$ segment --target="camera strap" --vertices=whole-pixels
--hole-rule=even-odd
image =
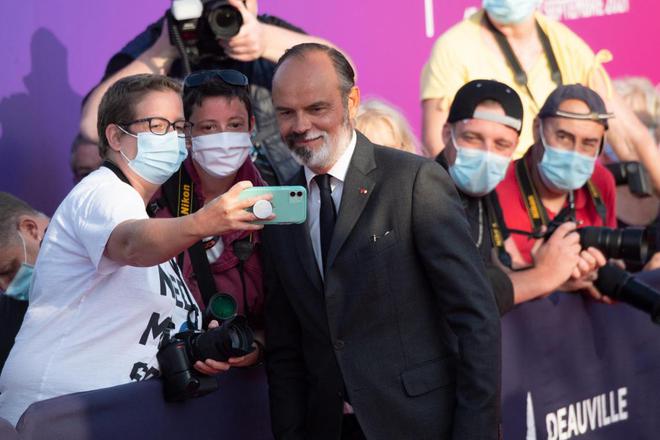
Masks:
[[[176,174],[166,181],[162,186],[162,197],[156,203],[161,207],[165,206],[169,208],[170,212],[178,217],[181,217],[195,212],[199,207],[195,205],[194,192],[194,183],[191,178],[184,165],[182,165]],[[188,248],[188,253],[191,263],[204,304],[208,306],[209,301],[214,294],[218,291],[211,269],[203,242],[200,240]],[[183,269],[184,251],[177,258],[178,266]]]
[[[498,29],[494,25],[485,12],[484,17],[486,26],[495,39],[509,66],[514,73],[514,80],[519,86],[523,87],[538,109],[540,107],[528,85],[528,78],[505,35]],[[552,81],[558,86],[562,84],[562,75],[550,41],[547,35],[536,19],[535,24],[538,36],[550,68]]]
[[[531,223],[533,234],[540,234],[541,227],[550,223],[547,212],[533,184],[527,164],[524,157],[515,162],[515,173],[518,185],[523,197],[523,201]],[[590,178],[585,185],[591,198],[597,212],[603,223],[606,224],[606,219],[607,211],[600,192]],[[574,196],[571,191],[569,195],[569,210],[574,211],[569,214],[575,215]]]
[[[104,161],[101,166],[105,167],[109,169],[123,182],[131,186],[132,186],[129,181],[127,177],[125,175],[118,166],[108,160],[104,160]]]
[[[541,228],[549,223],[547,213],[534,186],[524,157],[515,162],[515,171],[516,179],[523,197],[523,201],[531,223],[533,233],[540,233]]]
[[[607,209],[603,201],[600,191],[592,181],[593,180],[589,179],[586,184],[588,190],[594,204],[596,210],[604,225],[606,225],[607,217]]]
[[[183,164],[177,173],[168,180],[162,187],[163,197],[156,202],[159,207],[167,206],[172,213],[176,213],[177,217],[188,215],[196,211],[200,208],[195,202],[194,192],[195,184]],[[187,249],[191,263],[204,304],[207,306],[212,296],[219,291],[208,258],[204,242],[200,240]],[[233,242],[233,252],[239,260],[238,269],[242,286],[243,304],[246,318],[249,314],[249,307],[247,297],[247,288],[244,273],[244,263],[251,255],[253,250],[252,233],[247,237]],[[183,268],[184,253],[181,253],[177,259],[179,266]],[[154,213],[158,208],[153,208]],[[222,240],[219,236],[216,240]]]
[[[498,258],[503,265],[509,268],[512,268],[512,261],[511,257],[504,247],[504,241],[510,236],[504,220],[503,214],[496,191],[492,191],[484,197],[484,199],[486,206],[486,211],[492,243],[497,252]]]

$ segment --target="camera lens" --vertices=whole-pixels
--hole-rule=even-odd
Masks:
[[[218,6],[211,6],[212,9],[209,13],[207,18],[211,29],[217,38],[226,40],[229,39],[237,34],[243,24],[243,20],[240,11],[232,6],[223,1],[218,3],[225,3]]]
[[[216,293],[210,300],[207,309],[207,314],[210,314],[209,318],[224,321],[235,317],[237,313],[237,304],[235,300],[231,295],[224,293]]]
[[[231,357],[243,356],[253,351],[252,345],[254,340],[253,332],[249,326],[245,317],[239,315],[232,319],[225,322],[220,326],[198,335],[191,341],[192,349],[192,353],[191,357],[193,361],[199,360],[212,359],[220,361],[225,361]]]
[[[296,193],[293,191],[290,192],[290,197],[295,197]]]
[[[303,194],[302,191],[298,191],[297,194],[298,197],[302,197]]]
[[[635,228],[615,229],[604,227],[585,227],[578,230],[580,236],[580,240],[582,248],[594,247],[598,249],[608,258],[622,259],[633,262],[646,263],[649,258],[655,251],[655,229]]]

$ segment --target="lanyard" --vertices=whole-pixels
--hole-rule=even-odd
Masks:
[[[506,59],[507,63],[514,73],[514,79],[517,84],[525,89],[527,93],[535,105],[537,109],[540,107],[529,87],[528,78],[505,35],[498,29],[494,26],[487,13],[484,16],[486,26],[493,35],[499,47]],[[552,81],[558,86],[562,84],[562,75],[559,69],[558,63],[549,39],[547,35],[540,25],[535,19],[536,30],[550,68]]]

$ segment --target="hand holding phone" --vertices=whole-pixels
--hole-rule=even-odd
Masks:
[[[255,221],[256,224],[299,224],[305,222],[307,213],[307,190],[302,186],[265,186],[261,187],[253,187],[245,189],[239,194],[239,200],[242,200],[269,193],[272,197],[270,201],[264,200],[259,200],[249,209],[259,220]],[[266,219],[272,214],[276,216],[272,219]]]

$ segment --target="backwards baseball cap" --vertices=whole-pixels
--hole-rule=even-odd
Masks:
[[[570,85],[562,85],[558,87],[550,94],[539,112],[538,116],[541,120],[547,117],[559,117],[584,120],[590,120],[598,122],[604,125],[607,130],[608,126],[608,119],[614,117],[613,113],[608,113],[603,100],[596,92],[591,89],[580,84],[572,84]],[[585,103],[589,109],[589,113],[576,113],[564,111],[559,109],[562,102],[570,99],[579,100]]]
[[[481,119],[499,123],[510,127],[516,130],[520,134],[522,128],[523,108],[520,98],[514,90],[505,84],[492,80],[484,80],[480,79],[471,81],[462,86],[457,92],[451,105],[448,117],[447,122],[452,123],[468,119]],[[487,100],[492,100],[500,104],[504,110],[505,115],[484,111],[475,111],[478,105]]]

